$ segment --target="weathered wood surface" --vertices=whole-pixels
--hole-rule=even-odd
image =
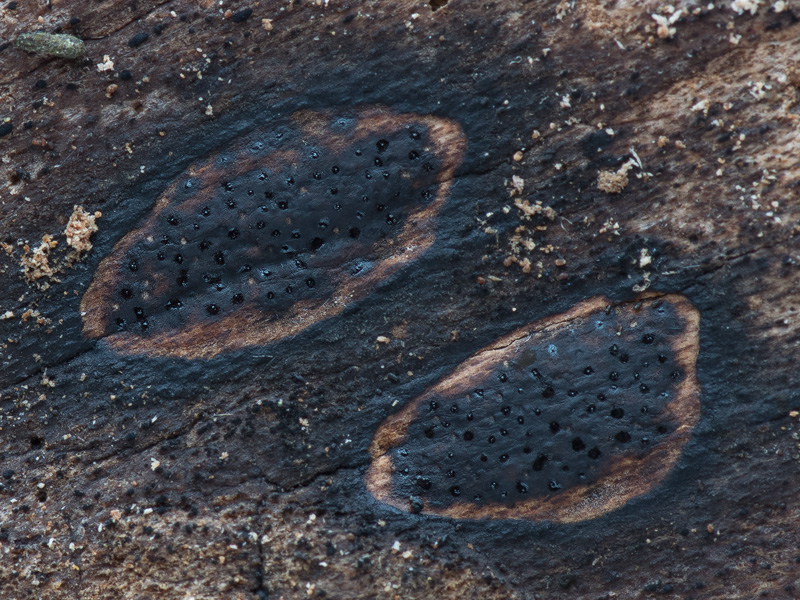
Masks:
[[[427,2],[214,2],[208,1],[88,2],[6,3],[0,11],[0,40],[38,29],[73,33],[86,42],[85,58],[73,61],[26,54],[5,43],[0,52],[0,118],[7,120],[0,139],[1,331],[0,386],[0,594],[4,598],[743,598],[793,598],[800,592],[797,391],[799,248],[798,29],[792,1],[738,15],[728,4],[675,3],[684,12],[673,24],[657,2],[450,2],[435,12]],[[161,194],[188,169],[258,128],[267,136],[301,110],[346,112],[371,106],[451,120],[461,127],[469,146],[453,179],[431,248],[338,315],[274,343],[199,360],[117,353],[105,341],[84,337],[80,303],[99,264],[121,238],[145,220]],[[675,468],[659,486],[610,513],[577,523],[454,519],[402,511],[376,501],[365,486],[370,444],[380,424],[479,350],[528,323],[557,314],[597,294],[625,302],[643,291],[684,295],[700,313],[700,418]],[[102,212],[90,251],[77,255],[62,234],[75,205]],[[34,280],[30,262],[46,234],[53,237],[47,265],[61,271]]]

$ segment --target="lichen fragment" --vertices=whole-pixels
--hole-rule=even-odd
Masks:
[[[19,49],[41,55],[70,59],[76,59],[80,57],[84,54],[85,49],[83,41],[73,35],[67,34],[56,34],[43,32],[22,33],[15,39],[15,46]]]

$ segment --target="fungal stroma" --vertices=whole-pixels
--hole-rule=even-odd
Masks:
[[[253,133],[189,170],[164,192],[146,221],[122,238],[100,265],[82,301],[85,335],[104,339],[119,352],[207,359],[222,352],[275,342],[334,315],[414,259],[433,243],[437,218],[466,145],[459,126],[448,120],[429,116],[403,115],[376,108],[345,115],[300,112],[289,124]]]
[[[403,510],[459,518],[504,518],[573,522],[597,517],[654,488],[674,466],[700,414],[699,389],[694,368],[698,351],[698,313],[684,297],[650,295],[616,305],[601,297],[584,301],[565,313],[530,324],[483,349],[380,426],[371,445],[372,462],[366,478],[367,487],[378,500]]]

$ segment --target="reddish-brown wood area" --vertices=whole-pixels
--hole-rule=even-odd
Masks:
[[[0,581],[0,597],[18,599],[272,598],[787,599],[800,595],[798,309],[799,265],[798,16],[793,2],[676,3],[640,2],[310,1],[53,1],[4,3],[0,10]],[[634,303],[643,293],[682,299],[700,319],[695,366],[700,412],[689,432],[640,492],[580,520],[519,518],[510,503],[501,514],[431,512],[375,499],[367,483],[373,439],[387,421],[440,382],[470,381],[469,359],[531,323],[544,322],[603,295],[615,307]],[[84,332],[84,324],[104,315],[116,281],[102,265],[172,199],[194,166],[213,164],[221,186],[243,166],[217,160],[262,135],[272,162],[286,168],[311,164],[294,156],[312,147],[362,150],[333,125],[298,127],[298,114],[363,118],[361,133],[379,159],[394,130],[416,121],[431,134],[429,176],[385,170],[403,181],[398,194],[434,186],[428,200],[411,199],[391,218],[362,215],[376,226],[374,255],[346,251],[321,265],[299,301],[282,295],[284,308],[269,315],[281,335],[262,335],[263,308],[225,328],[174,324],[170,340],[138,335],[136,347],[124,347],[107,328]],[[86,54],[75,60],[24,53],[12,43],[19,34],[40,30],[82,38]],[[338,256],[363,260],[376,277],[349,294]],[[239,307],[232,284],[212,276],[186,298],[219,292]],[[297,219],[321,219],[311,204],[282,229],[307,237]],[[574,356],[592,356],[593,336],[570,344]],[[211,244],[229,240],[241,221],[207,237]],[[181,239],[164,241],[174,259]],[[207,274],[192,266],[188,278]]]

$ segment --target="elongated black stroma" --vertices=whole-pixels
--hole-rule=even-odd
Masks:
[[[366,481],[377,498],[403,508],[452,516],[549,519],[571,521],[597,516],[652,488],[670,470],[700,413],[695,368],[697,348],[697,313],[683,298],[674,297],[612,306],[601,298],[585,301],[568,312],[512,334],[481,351],[379,428],[372,448],[373,466]]]
[[[306,117],[306,121],[274,128],[270,132],[251,134],[232,148],[212,156],[180,177],[158,202],[150,218],[120,241],[99,270],[83,302],[88,315],[97,304],[108,305],[102,315],[90,317],[84,330],[95,337],[121,335],[159,342],[178,333],[207,356],[223,347],[239,347],[280,338],[282,332],[295,334],[303,317],[309,323],[330,315],[406,262],[416,257],[434,239],[434,218],[444,198],[448,180],[463,151],[459,128],[446,121],[431,117],[397,116],[379,110],[348,117]],[[230,339],[237,320],[242,340]],[[273,328],[259,336],[253,331]]]

